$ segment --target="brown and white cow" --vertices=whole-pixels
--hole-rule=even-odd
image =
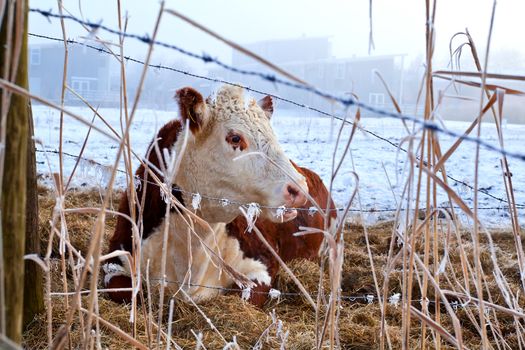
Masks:
[[[294,168],[280,147],[271,127],[269,119],[273,109],[271,99],[267,97],[258,104],[253,100],[245,103],[242,89],[234,87],[222,87],[213,99],[204,100],[200,93],[191,88],[185,88],[177,91],[181,120],[171,121],[160,129],[148,152],[147,158],[152,169],[160,169],[166,161],[163,150],[167,149],[171,155],[181,155],[179,171],[170,181],[175,189],[173,193],[181,203],[190,204],[193,198],[187,193],[199,193],[240,203],[258,203],[262,206],[275,207],[283,206],[292,207],[303,205],[306,201],[305,193],[309,190],[305,178]],[[202,301],[218,294],[221,289],[203,288],[198,286],[229,287],[234,281],[230,275],[222,270],[205,247],[209,247],[229,265],[259,285],[270,285],[271,279],[266,266],[254,257],[245,256],[236,237],[227,235],[226,224],[234,220],[239,213],[238,206],[203,199],[196,214],[211,224],[213,233],[198,225],[193,225],[195,233],[191,233],[188,224],[190,218],[171,209],[169,219],[165,219],[166,205],[159,186],[150,184],[151,178],[142,164],[135,173],[143,184],[137,191],[137,198],[142,202],[142,222],[141,261],[142,272],[149,265],[150,280],[160,279],[163,234],[165,225],[169,224],[166,271],[167,280],[180,283],[167,285],[173,293],[180,287],[195,301]],[[123,259],[114,258],[104,266],[106,288],[131,287],[129,264]],[[110,252],[118,250],[132,251],[132,223],[119,215],[115,231],[110,241]],[[273,221],[290,221],[298,215],[296,210],[287,210],[281,218],[269,209],[263,209],[260,217]],[[129,215],[130,211],[128,192],[122,196],[119,212]],[[110,294],[111,298],[118,301],[130,299],[130,293],[115,292]],[[188,121],[190,130],[184,153],[184,126]],[[250,152],[257,152],[248,156],[236,158]],[[155,170],[157,176],[163,180],[163,175]],[[154,150],[156,142],[159,151]]]

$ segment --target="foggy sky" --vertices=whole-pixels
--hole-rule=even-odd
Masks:
[[[236,0],[168,0],[165,7],[177,10],[234,41],[242,44],[261,40],[295,38],[302,36],[329,36],[333,45],[333,52],[336,57],[368,56],[369,34],[369,0],[352,1],[274,0],[258,1]],[[425,43],[425,0],[409,1],[375,0],[371,3],[373,7],[373,30],[375,45],[372,55],[395,54],[408,54],[407,65],[415,60],[423,62]],[[453,34],[468,28],[478,46],[478,50],[483,53],[488,34],[493,0],[443,0],[437,2],[436,31],[436,48],[435,55],[438,64],[445,65],[447,61],[449,41]],[[525,0],[500,0],[497,4],[491,51],[498,59],[497,70],[512,74],[516,56],[525,55],[525,22],[521,19],[525,11]],[[197,53],[206,52],[227,62],[231,62],[231,49],[166,12],[162,19],[158,40],[170,42]],[[122,8],[129,16],[128,32],[140,34],[151,33],[159,8],[159,2],[152,0],[121,0]],[[84,18],[117,28],[117,0],[85,0],[80,2]],[[30,14],[30,32],[61,37],[59,20],[46,20],[38,14]],[[147,48],[144,44],[129,39],[125,45],[127,54],[143,57]],[[157,48],[155,52],[155,60],[164,64],[181,58],[172,52]],[[32,0],[30,6],[57,12],[56,0]],[[77,39],[87,32],[74,23],[66,21],[67,37]],[[79,0],[64,0],[65,7],[75,15],[80,16]],[[103,32],[103,38],[117,42],[116,37]],[[202,68],[191,58],[184,58],[191,65]],[[39,39],[31,39],[31,42],[46,42]]]

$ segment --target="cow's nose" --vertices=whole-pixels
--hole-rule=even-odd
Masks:
[[[303,191],[299,186],[294,183],[288,183],[284,186],[285,188],[284,194],[286,205],[287,207],[302,206],[307,203],[307,199]]]

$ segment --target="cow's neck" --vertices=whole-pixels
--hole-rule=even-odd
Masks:
[[[188,209],[193,210],[193,196],[197,193],[201,195],[201,199],[199,207],[196,211],[197,215],[211,224],[226,223],[233,221],[238,214],[238,210],[232,203],[225,206],[218,200],[206,198],[210,195],[215,198],[214,193],[219,193],[214,191],[209,192],[190,184],[182,177],[177,177],[176,180],[177,185],[181,190],[182,199]]]
[[[230,204],[225,206],[218,200],[211,200],[206,198],[206,196],[217,197],[221,191],[217,188],[205,188],[208,183],[206,179],[216,174],[212,169],[203,167],[202,169],[197,166],[198,162],[196,160],[197,156],[189,146],[184,153],[176,176],[174,181],[181,190],[183,200],[187,208],[192,210],[193,195],[197,193],[201,195],[200,208],[196,211],[199,216],[211,224],[224,223],[228,223],[234,220],[239,213],[235,206]],[[174,147],[176,151],[180,149],[179,140]]]

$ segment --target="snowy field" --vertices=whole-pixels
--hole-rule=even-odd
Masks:
[[[344,160],[342,167],[333,184],[333,197],[339,207],[347,203],[356,183],[351,173],[354,169],[359,176],[359,195],[353,203],[354,210],[361,207],[367,211],[363,213],[365,221],[372,222],[393,217],[391,210],[396,208],[408,174],[405,165],[407,161],[406,154],[387,143],[359,130],[352,143],[351,152]],[[308,113],[284,110],[276,112],[272,119],[274,128],[285,151],[292,160],[317,172],[328,186],[332,167],[332,155],[340,122]],[[113,165],[118,145],[96,131],[92,131],[79,166],[72,181],[75,188],[98,188],[103,191],[109,178],[110,170]],[[58,172],[59,112],[42,106],[33,106],[36,136],[39,141],[37,154],[38,170],[44,183],[51,184],[49,172]],[[131,142],[136,154],[144,155],[147,147],[158,129],[167,121],[175,117],[177,113],[145,109],[137,111],[131,130]],[[497,153],[482,149],[480,160],[480,188],[494,196],[506,199],[499,157]],[[472,186],[474,185],[474,167],[475,145],[465,142],[445,164],[449,175]],[[400,142],[408,135],[400,122],[390,119],[363,118],[361,126],[395,143]],[[482,222],[489,226],[509,226],[510,221],[507,211],[502,209],[506,204],[479,193],[479,206],[486,209],[479,211]],[[65,115],[64,132],[64,152],[71,155],[79,155],[88,128]],[[509,159],[516,199],[516,203],[525,204],[525,163]],[[509,150],[525,152],[523,138],[525,125],[504,125],[505,147]],[[100,109],[99,113],[120,133],[120,111],[116,109]],[[449,180],[449,185],[472,207],[473,193],[467,186]],[[486,123],[482,129],[482,138],[497,146],[498,141],[494,125]],[[88,108],[78,107],[67,108],[90,121],[94,115]],[[460,133],[468,127],[468,122],[446,122],[446,127]],[[64,173],[67,177],[72,171],[76,158],[66,155],[64,159]],[[440,136],[443,153],[455,141],[451,137]],[[115,187],[124,188],[125,178],[123,173],[119,173]],[[343,142],[348,139],[351,127],[346,125],[343,132]],[[438,200],[438,205],[446,204],[447,199],[442,190]],[[525,209],[519,209],[521,224],[525,218]],[[100,120],[96,118],[96,125],[109,131]],[[344,142],[338,148],[338,156],[342,153]],[[118,168],[124,169],[123,161]],[[134,170],[138,163],[135,159]]]

